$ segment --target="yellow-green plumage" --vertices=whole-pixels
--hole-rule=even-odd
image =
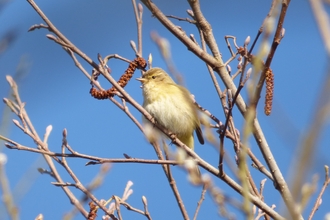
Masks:
[[[193,102],[187,89],[175,83],[169,75],[163,70],[159,68],[153,68],[149,70],[140,78],[138,80],[142,82],[142,85],[144,101],[143,106],[157,121],[160,124],[170,131],[174,132],[183,143],[192,149],[194,149],[194,141],[193,132],[196,131],[199,140],[201,144],[205,144],[203,139],[196,107]]]

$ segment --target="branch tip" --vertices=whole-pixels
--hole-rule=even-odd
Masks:
[[[140,3],[138,3],[138,9],[141,14],[143,13],[143,5]]]
[[[49,39],[57,42],[57,38],[53,35],[52,34],[48,34],[45,36]]]
[[[67,130],[68,129],[64,128],[62,134],[62,135],[65,139],[67,136]]]
[[[245,40],[244,45],[245,47],[249,44],[251,39],[249,35]]]
[[[190,9],[189,9],[185,12],[187,12],[187,14],[193,18],[194,18],[194,12]]]
[[[11,87],[12,87],[16,84],[15,83],[13,79],[12,76],[8,75],[6,75],[6,79]]]
[[[20,124],[18,120],[14,119],[12,120],[13,122],[16,126],[20,126]]]
[[[48,125],[46,128],[46,134],[44,135],[49,135],[51,132],[53,128],[52,125]]]

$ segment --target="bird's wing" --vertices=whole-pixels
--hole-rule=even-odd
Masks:
[[[201,144],[203,145],[204,144],[204,140],[201,128],[200,127],[200,123],[198,117],[197,110],[192,101],[191,95],[189,91],[189,89],[188,91],[185,87],[178,85],[177,86],[183,89],[180,90],[182,91],[185,98],[189,100],[187,101],[192,103],[191,104],[192,107],[195,111],[196,116],[195,120],[196,118],[195,124],[196,122],[196,127],[195,131],[197,136],[200,143]]]

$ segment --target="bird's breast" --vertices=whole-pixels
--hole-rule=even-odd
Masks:
[[[180,92],[174,93],[169,93],[165,91],[155,87],[154,88],[150,88],[146,91],[144,103],[144,107],[161,125],[179,135],[192,134],[195,127],[194,121],[194,111],[191,104],[187,102],[185,98]]]

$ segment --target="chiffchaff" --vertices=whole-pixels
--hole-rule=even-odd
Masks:
[[[143,106],[156,120],[162,126],[176,134],[178,139],[190,148],[194,150],[194,138],[193,133],[195,130],[200,143],[204,145],[204,141],[197,112],[197,108],[194,104],[189,91],[182,86],[176,84],[166,72],[160,68],[151,68],[140,78],[136,79],[142,83],[143,96],[144,98]],[[147,123],[149,122],[143,117],[144,122]]]

